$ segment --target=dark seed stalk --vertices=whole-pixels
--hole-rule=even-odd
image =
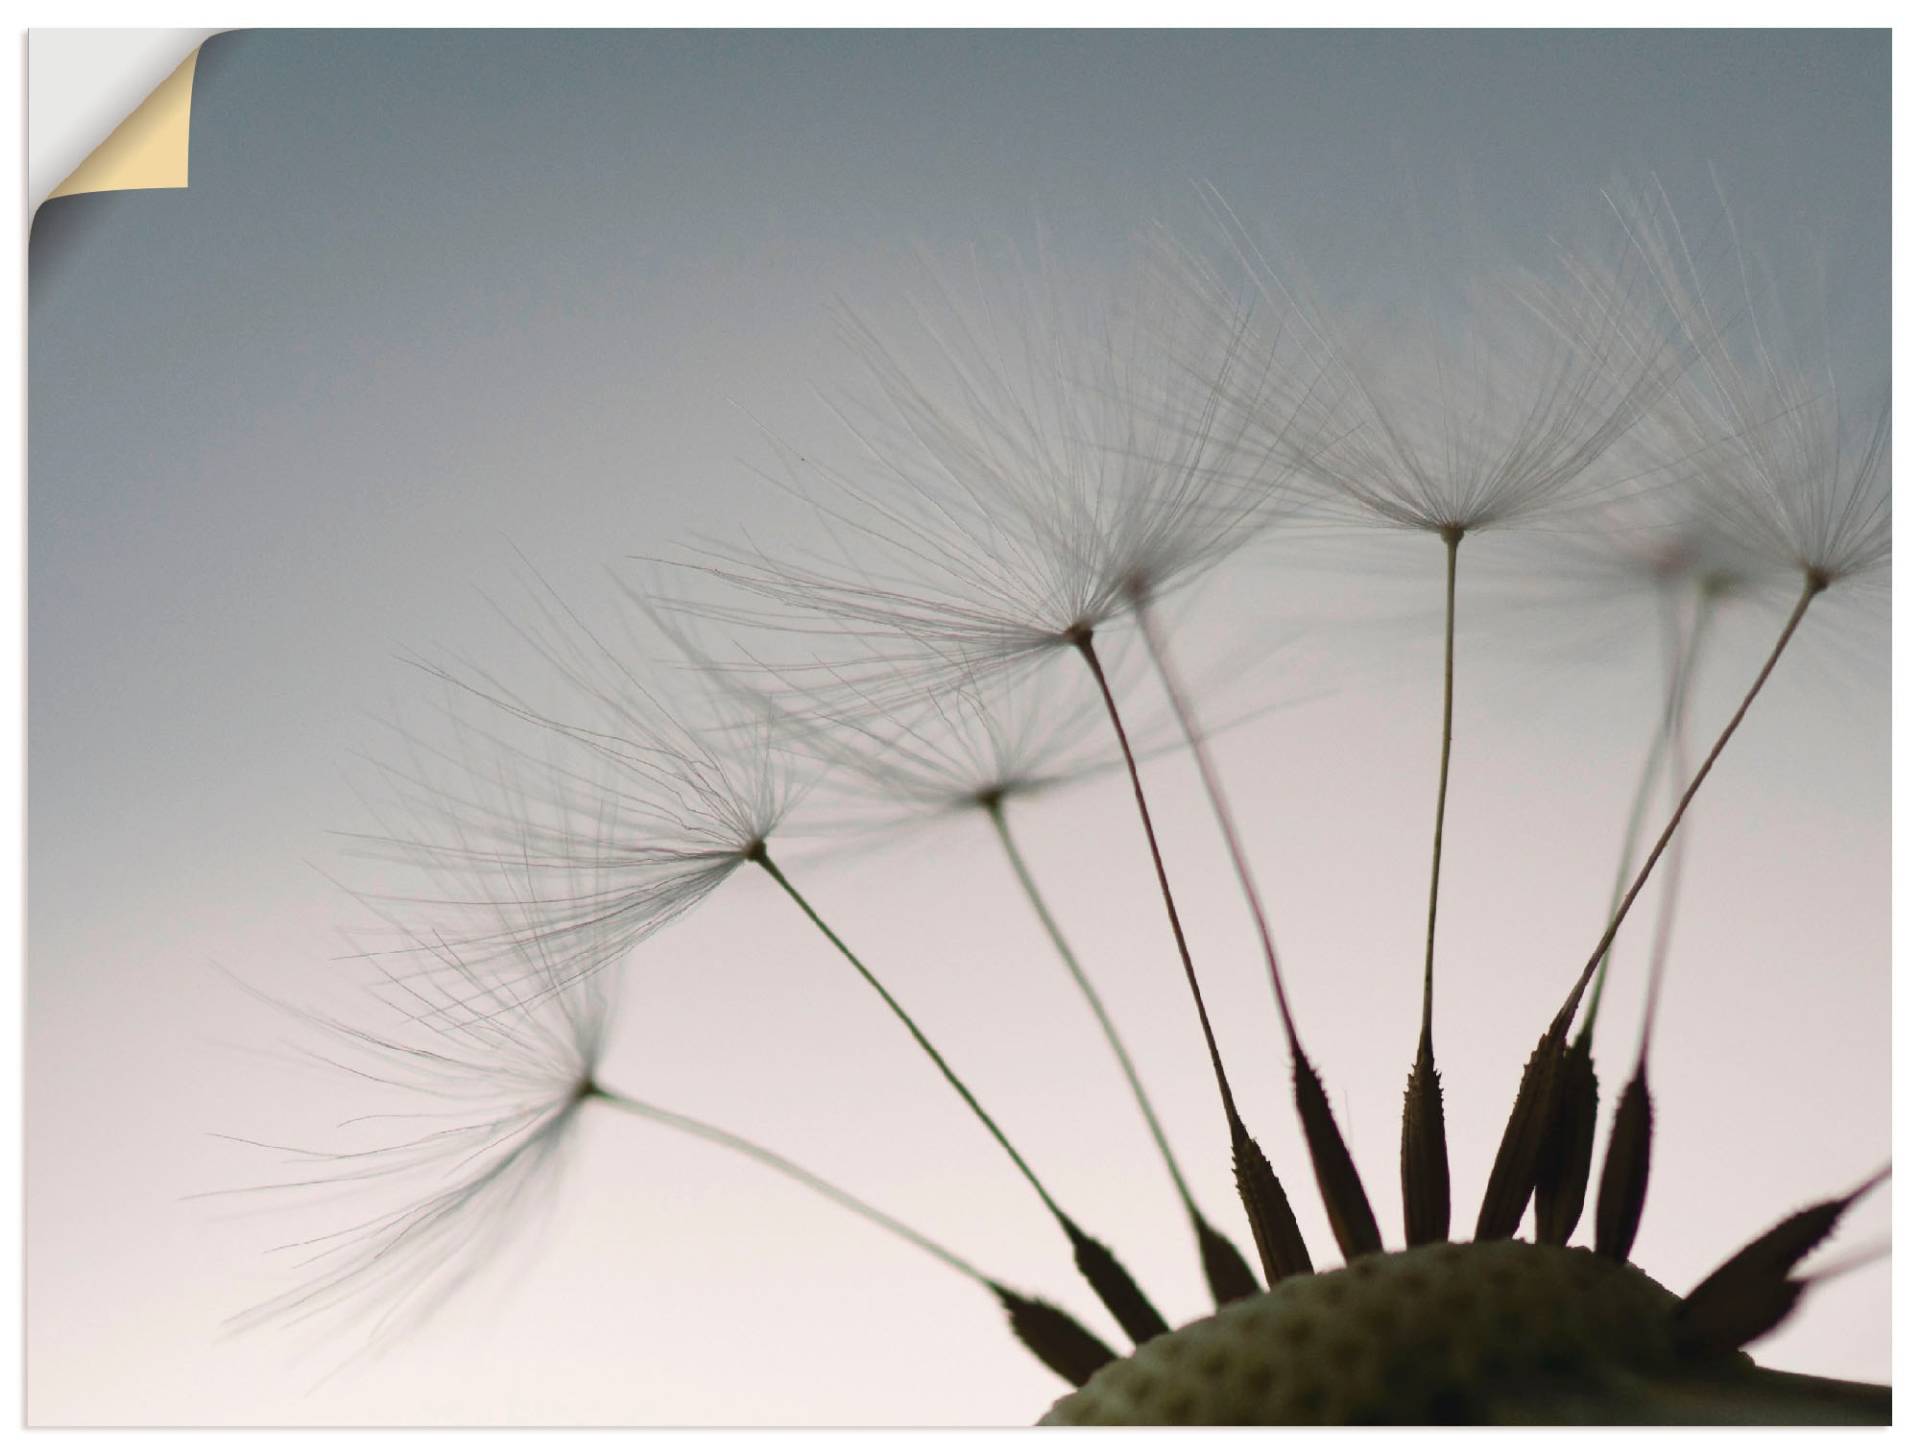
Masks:
[[[1424,962],[1421,1031],[1424,1042],[1431,1040],[1435,950],[1445,814],[1450,767],[1455,669],[1454,665],[1457,558],[1462,533],[1454,527],[1443,534],[1447,565],[1445,607],[1443,689],[1441,743],[1430,874]]]
[[[1018,1169],[1067,1236],[1074,1252],[1076,1266],[1127,1333],[1139,1343],[1168,1330],[1165,1322],[1110,1251],[1088,1236],[1062,1209],[1000,1127],[900,1003],[831,928],[777,866],[762,843],[746,856],[765,870],[879,996]]]
[[[1401,1162],[1404,1225],[1408,1247],[1446,1239],[1451,1226],[1450,1182],[1443,1101],[1433,1048],[1433,989],[1438,905],[1451,751],[1454,692],[1458,548],[1464,532],[1451,526],[1441,534],[1446,550],[1446,571],[1441,742],[1428,898],[1420,1034],[1404,1100]]]
[[[1106,1007],[1051,912],[1008,826],[1004,799],[995,796],[981,803],[1023,892],[1063,964],[1093,1014],[1124,1077],[1180,1199],[1198,1243],[1210,1290],[1219,1305],[1260,1291],[1257,1283],[1233,1244],[1209,1224],[1199,1210],[1136,1067]]]
[[[1133,751],[1109,681],[1094,646],[1091,629],[1082,628],[1069,637],[1094,677],[1122,751],[1165,908],[1203,1034],[1228,1127],[1237,1183],[1269,1284],[1312,1268],[1284,1190],[1237,1110],[1170,885]]]
[[[1045,1364],[1077,1388],[1116,1355],[1066,1312],[1046,1302],[1011,1291],[938,1242],[769,1148],[706,1122],[665,1109],[595,1084],[586,1088],[582,1095],[734,1152],[797,1183],[923,1251],[993,1294],[1008,1314],[1013,1333]]]
[[[1225,843],[1244,898],[1257,929],[1292,1057],[1296,1107],[1303,1125],[1322,1198],[1342,1254],[1349,1259],[1381,1250],[1382,1242],[1365,1190],[1332,1114],[1322,1081],[1303,1050],[1286,992],[1271,927],[1210,750],[1200,732],[1188,698],[1175,677],[1166,645],[1144,598],[1133,607],[1150,657],[1180,724]]]

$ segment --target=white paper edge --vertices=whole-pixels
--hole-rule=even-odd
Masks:
[[[27,202],[35,210],[196,47],[218,30],[173,28],[77,29],[35,28],[27,34]]]

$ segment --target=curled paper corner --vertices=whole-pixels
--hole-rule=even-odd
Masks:
[[[49,199],[83,193],[188,187],[193,78],[200,49],[197,45],[161,84],[58,186],[49,195]]]

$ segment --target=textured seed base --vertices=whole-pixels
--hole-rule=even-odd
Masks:
[[[1498,1420],[1537,1392],[1682,1371],[1671,1330],[1676,1296],[1638,1271],[1581,1249],[1512,1242],[1437,1245],[1364,1257],[1341,1269],[1286,1280],[1278,1288],[1150,1341],[1053,1406],[1043,1424],[1156,1424],[1425,1423]]]

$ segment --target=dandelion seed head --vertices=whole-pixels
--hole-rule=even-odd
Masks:
[[[1866,417],[1850,413],[1833,397],[1802,397],[1782,404],[1775,417],[1728,436],[1700,456],[1694,467],[1709,491],[1721,527],[1756,555],[1815,584],[1817,588],[1884,586],[1891,555],[1890,409],[1884,403]]]
[[[380,1094],[385,1109],[341,1122],[325,1146],[265,1146],[293,1170],[282,1178],[226,1194],[330,1208],[331,1228],[276,1249],[293,1257],[292,1286],[230,1318],[232,1328],[312,1326],[356,1341],[367,1355],[416,1330],[474,1278],[530,1222],[547,1211],[578,1111],[590,1096],[607,1037],[613,995],[606,977],[583,977],[543,954],[536,937],[520,936],[520,972],[506,975],[468,960],[436,935],[416,941],[417,961],[361,987],[352,1013],[342,1014],[271,1001],[305,1030],[296,1053],[329,1074]]]
[[[907,702],[896,693],[819,695],[812,700],[813,730],[807,738],[826,771],[806,818],[808,828],[884,829],[940,819],[1049,793],[1117,766],[1120,759],[1108,736],[1102,703],[1075,678],[1051,669],[1011,677],[997,676]]]
[[[1601,244],[1558,244],[1553,269],[1492,268],[1410,306],[1357,322],[1334,317],[1294,269],[1275,266],[1221,203],[1228,238],[1278,332],[1311,340],[1307,375],[1268,380],[1272,387],[1234,401],[1255,420],[1244,435],[1318,484],[1318,497],[1297,518],[1344,527],[1389,526],[1459,539],[1466,534],[1539,522],[1593,503],[1623,483],[1603,466],[1611,449],[1667,391],[1692,357],[1693,341],[1659,311],[1655,284],[1620,228]]]
[[[1670,487],[1631,494],[1567,516],[1545,528],[1491,539],[1476,556],[1476,572],[1506,605],[1547,604],[1579,608],[1587,627],[1609,630],[1612,606],[1626,607],[1638,619],[1641,606],[1651,603],[1664,612],[1695,591],[1722,600],[1761,594],[1775,566],[1726,529],[1694,481],[1681,480]]]
[[[1647,420],[1655,448],[1669,457],[1669,478],[1684,484],[1720,533],[1742,549],[1819,588],[1882,585],[1891,554],[1890,404],[1883,385],[1863,408],[1858,386],[1842,384],[1832,358],[1823,306],[1796,316],[1773,269],[1744,251],[1723,198],[1721,223],[1704,246],[1688,238],[1666,196],[1657,192],[1619,205],[1620,213],[1659,290],[1662,306],[1692,341],[1699,359]]]
[[[1013,683],[989,683],[943,698],[929,698],[919,714],[882,709],[863,721],[842,716],[834,722],[843,747],[833,757],[834,780],[856,796],[874,798],[876,808],[893,814],[934,815],[996,805],[1006,800],[1038,794],[1109,765],[1114,756],[1093,730],[1101,725],[1087,693],[1055,691],[1046,677],[1036,673]]]
[[[719,550],[698,562],[714,578],[806,623],[836,622],[858,651],[874,650],[881,668],[914,693],[961,686],[996,672],[1018,672],[1126,615],[1140,602],[1178,589],[1241,547],[1261,523],[1245,481],[1247,446],[1221,408],[1235,377],[1250,367],[1245,329],[1199,317],[1143,271],[1127,279],[1117,298],[1089,299],[1049,270],[1014,267],[995,286],[976,273],[968,299],[937,285],[900,342],[864,319],[848,318],[843,332],[868,381],[868,403],[836,410],[850,447],[833,461],[776,446],[787,487],[814,503],[832,544],[811,553]],[[768,625],[766,612],[721,608],[721,618]]]
[[[426,882],[418,892],[385,896],[417,913],[461,913],[510,897],[525,910],[511,925],[454,941],[469,957],[500,956],[513,968],[529,948],[576,976],[589,975],[704,901],[777,832],[808,785],[790,750],[788,721],[770,701],[757,701],[734,679],[684,655],[693,643],[677,637],[667,661],[698,670],[648,670],[646,654],[610,646],[540,582],[510,619],[546,670],[540,706],[476,663],[421,663],[442,685],[451,747],[398,733],[405,754],[376,764],[387,788],[379,832],[349,835],[362,850],[406,865]]]

